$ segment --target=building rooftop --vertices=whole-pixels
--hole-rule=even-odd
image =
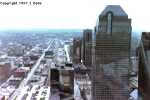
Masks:
[[[37,100],[49,100],[50,96],[50,87],[46,86],[42,86],[38,85],[29,86],[27,85],[26,87],[22,88],[21,93],[20,91],[20,95],[19,93],[16,99],[16,100],[20,100],[24,98],[26,98],[23,100],[34,100],[32,99]]]
[[[124,11],[120,5],[110,5],[106,6],[106,7],[102,12],[100,15],[101,16],[105,16],[108,12],[112,12],[114,16],[128,16],[125,11]]]
[[[7,86],[5,87],[0,87],[0,100],[1,100],[1,97],[5,96],[6,99],[9,98],[10,95],[15,91],[15,87],[7,84]]]

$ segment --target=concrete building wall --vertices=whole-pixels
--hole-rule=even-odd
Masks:
[[[80,63],[81,61],[81,54],[82,50],[81,52],[82,44],[82,40],[79,38],[75,38],[73,41],[73,55],[72,53],[73,57],[73,63],[76,64]]]

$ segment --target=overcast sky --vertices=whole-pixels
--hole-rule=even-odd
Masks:
[[[128,15],[128,17],[132,19],[132,25],[133,31],[150,31],[150,4],[149,0],[15,0],[18,1],[42,1],[42,5],[40,6],[4,6],[0,5],[0,29],[13,29],[42,28],[53,28],[57,29],[62,28],[60,29],[67,28],[73,28],[78,29],[76,28],[82,29],[89,28],[93,29],[96,23],[98,16],[104,9],[106,5],[121,5],[122,7]],[[14,0],[0,0],[3,1],[16,1]]]

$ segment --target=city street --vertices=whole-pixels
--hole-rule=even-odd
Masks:
[[[11,96],[9,100],[14,100],[19,93],[21,92],[22,88],[26,86],[33,75],[35,71],[41,62],[41,61],[44,57],[45,56],[45,52],[51,48],[52,48],[53,44],[55,41],[56,40],[50,40],[49,45],[43,52],[43,53],[38,60],[31,70],[29,74],[28,72],[27,78],[23,79],[23,80],[20,84],[18,88],[19,89],[16,89],[12,96]]]

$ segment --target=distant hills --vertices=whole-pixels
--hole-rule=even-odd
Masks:
[[[12,37],[16,35],[30,35],[28,34],[32,35],[30,34],[34,35],[32,34],[37,35],[41,35],[50,37],[63,38],[67,37],[68,38],[74,37],[78,37],[82,36],[82,29],[38,29],[34,30],[31,29],[27,30],[10,30],[0,31],[0,37],[3,36],[12,36]]]
[[[9,38],[13,37],[11,38],[15,37],[13,38],[17,37],[18,38],[24,36],[34,36],[38,35],[42,37],[52,38],[56,38],[67,39],[65,38],[69,39],[67,38],[81,37],[82,35],[83,30],[81,29],[41,29],[33,30],[29,29],[31,30],[14,30],[0,31],[0,38],[9,37]],[[141,37],[141,33],[139,32],[132,32],[131,45],[131,50],[134,51],[138,45],[139,42]]]

